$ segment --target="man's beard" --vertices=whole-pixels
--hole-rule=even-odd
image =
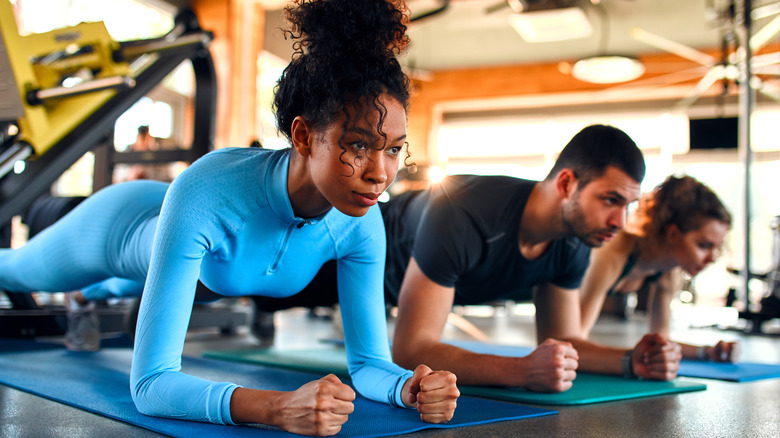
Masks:
[[[576,237],[589,247],[593,248],[602,246],[604,242],[596,237],[597,234],[611,232],[615,232],[618,230],[606,229],[595,230],[589,229],[583,209],[579,202],[579,192],[577,192],[569,203],[563,206],[563,223],[570,235]]]

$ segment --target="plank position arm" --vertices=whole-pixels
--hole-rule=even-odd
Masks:
[[[477,385],[520,387],[543,392],[559,392],[569,389],[576,375],[577,359],[576,351],[567,343],[553,340],[544,341],[536,350],[526,357],[509,357],[475,353],[440,341],[441,336],[454,300],[454,288],[442,286],[434,282],[423,273],[413,257],[404,278],[399,299],[399,312],[393,344],[393,361],[406,368],[413,368],[422,362],[435,369],[446,369],[456,374],[461,385]]]

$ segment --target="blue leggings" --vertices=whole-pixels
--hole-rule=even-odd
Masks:
[[[84,289],[88,298],[95,299],[106,298],[112,295],[111,291],[123,291],[130,295],[139,295],[147,274],[157,219],[168,184],[154,181],[140,181],[135,184],[121,184],[107,187],[88,198],[52,226],[39,233],[19,249],[0,249],[0,289],[16,292],[58,292]]]

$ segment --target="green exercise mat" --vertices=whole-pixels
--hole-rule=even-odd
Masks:
[[[707,385],[678,378],[672,381],[652,381],[578,372],[578,376],[570,390],[560,393],[538,393],[519,388],[480,387],[474,386],[458,386],[462,394],[500,400],[547,405],[577,405],[629,399],[651,396],[705,390]],[[347,367],[345,349],[337,346],[323,346],[307,349],[296,349],[274,348],[251,350],[208,351],[203,353],[206,357],[231,361],[264,365],[323,374],[333,373],[341,377],[349,377]]]
[[[521,388],[506,388],[467,386],[459,387],[462,394],[500,400],[558,406],[587,404],[630,399],[652,396],[696,391],[706,389],[706,385],[701,383],[683,380],[679,378],[672,381],[656,381],[622,378],[624,377],[579,372],[571,389],[560,393],[541,393],[529,391]]]

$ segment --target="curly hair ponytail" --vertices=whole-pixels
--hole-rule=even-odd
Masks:
[[[649,235],[661,236],[671,224],[675,224],[682,233],[687,233],[703,226],[706,220],[714,219],[731,226],[731,215],[716,194],[704,184],[689,176],[677,177],[671,176],[662,183],[656,187],[645,205],[639,207],[646,209],[644,213],[649,219],[646,228]]]
[[[403,2],[384,0],[296,0],[294,4],[286,8],[286,16],[292,27],[284,35],[293,39],[294,54],[291,63],[287,66],[277,84],[273,106],[279,131],[291,140],[292,121],[298,116],[304,117],[314,130],[331,124],[341,112],[352,118],[360,116],[346,112],[346,104],[351,103],[362,112],[367,111],[366,104],[380,113],[379,133],[386,109],[379,104],[379,96],[386,93],[400,102],[407,110],[409,98],[409,79],[403,72],[396,58],[408,45],[409,39],[406,35],[407,12]]]

